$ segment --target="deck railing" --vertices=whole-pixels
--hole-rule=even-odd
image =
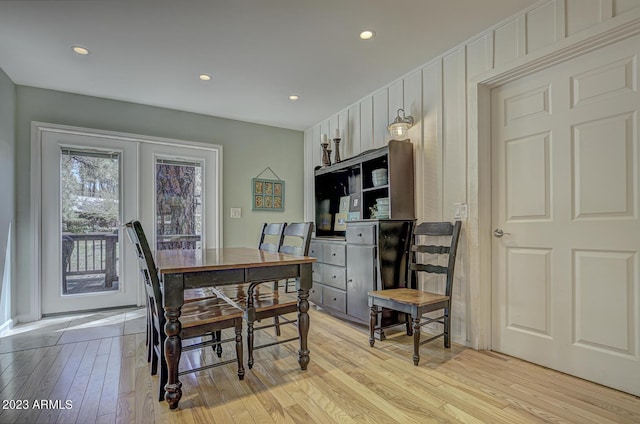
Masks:
[[[104,282],[105,288],[109,288],[113,287],[113,282],[118,280],[117,266],[118,252],[118,233],[93,232],[83,234],[63,233],[62,239],[63,284],[63,292],[67,294],[67,277],[70,276],[104,274]]]
[[[157,250],[165,250],[188,249],[195,249],[200,248],[199,243],[201,240],[201,235],[157,235]]]
[[[113,288],[113,283],[119,279],[117,271],[118,251],[118,234],[111,232],[94,232],[82,234],[76,234],[64,232],[62,237],[63,293],[68,293],[68,277],[75,276],[104,275],[104,288],[109,289]],[[201,235],[158,235],[157,250],[190,249],[200,248]]]

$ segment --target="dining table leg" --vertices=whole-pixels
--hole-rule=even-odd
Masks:
[[[166,322],[165,323],[165,332],[167,337],[164,344],[165,358],[168,371],[168,379],[165,388],[165,400],[169,405],[169,409],[176,409],[182,396],[182,384],[179,380],[178,375],[179,364],[182,347],[182,342],[180,337],[181,325],[179,318],[181,314],[181,309],[184,299],[184,291],[181,278],[177,278],[174,276],[166,276],[164,283],[164,305]]]
[[[298,288],[298,330],[300,342],[299,358],[298,361],[302,370],[306,370],[310,361],[309,351],[307,341],[309,329],[309,314],[308,316],[309,304],[308,300],[309,294],[309,290],[312,286],[311,268],[311,264],[301,265],[301,274],[297,284]]]

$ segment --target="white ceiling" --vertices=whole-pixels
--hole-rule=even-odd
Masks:
[[[115,99],[300,130],[308,128],[494,24],[533,4],[539,0],[93,0],[34,0],[4,1],[0,2],[0,66],[16,84]],[[87,46],[92,54],[83,57],[72,53],[71,45]],[[376,38],[363,42],[358,36],[363,29],[374,29]],[[207,83],[198,80],[200,73],[210,73],[214,79]],[[293,93],[300,94],[300,100],[291,103],[287,97]]]

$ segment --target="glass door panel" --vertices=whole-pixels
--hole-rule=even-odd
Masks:
[[[61,216],[61,240],[62,262],[61,291],[63,295],[80,294],[95,292],[117,291],[119,287],[119,236],[118,227],[121,220],[120,203],[120,171],[121,157],[120,153],[109,153],[93,151],[62,149],[60,178],[62,211]]]
[[[202,162],[187,162],[175,160],[156,158],[156,200],[155,204],[156,218],[156,250],[177,249],[202,249]]]

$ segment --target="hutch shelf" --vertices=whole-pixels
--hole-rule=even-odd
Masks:
[[[367,295],[368,291],[406,286],[407,264],[410,236],[414,223],[414,178],[413,145],[408,141],[391,140],[387,146],[369,151],[327,167],[315,168],[315,199],[316,233],[311,243],[310,254],[318,259],[313,266],[313,277],[314,285],[310,293],[310,300],[327,312],[339,317],[364,324],[368,323],[369,317]],[[404,321],[404,316],[388,310],[383,310],[381,317],[382,327]],[[378,335],[384,339],[384,332]]]

